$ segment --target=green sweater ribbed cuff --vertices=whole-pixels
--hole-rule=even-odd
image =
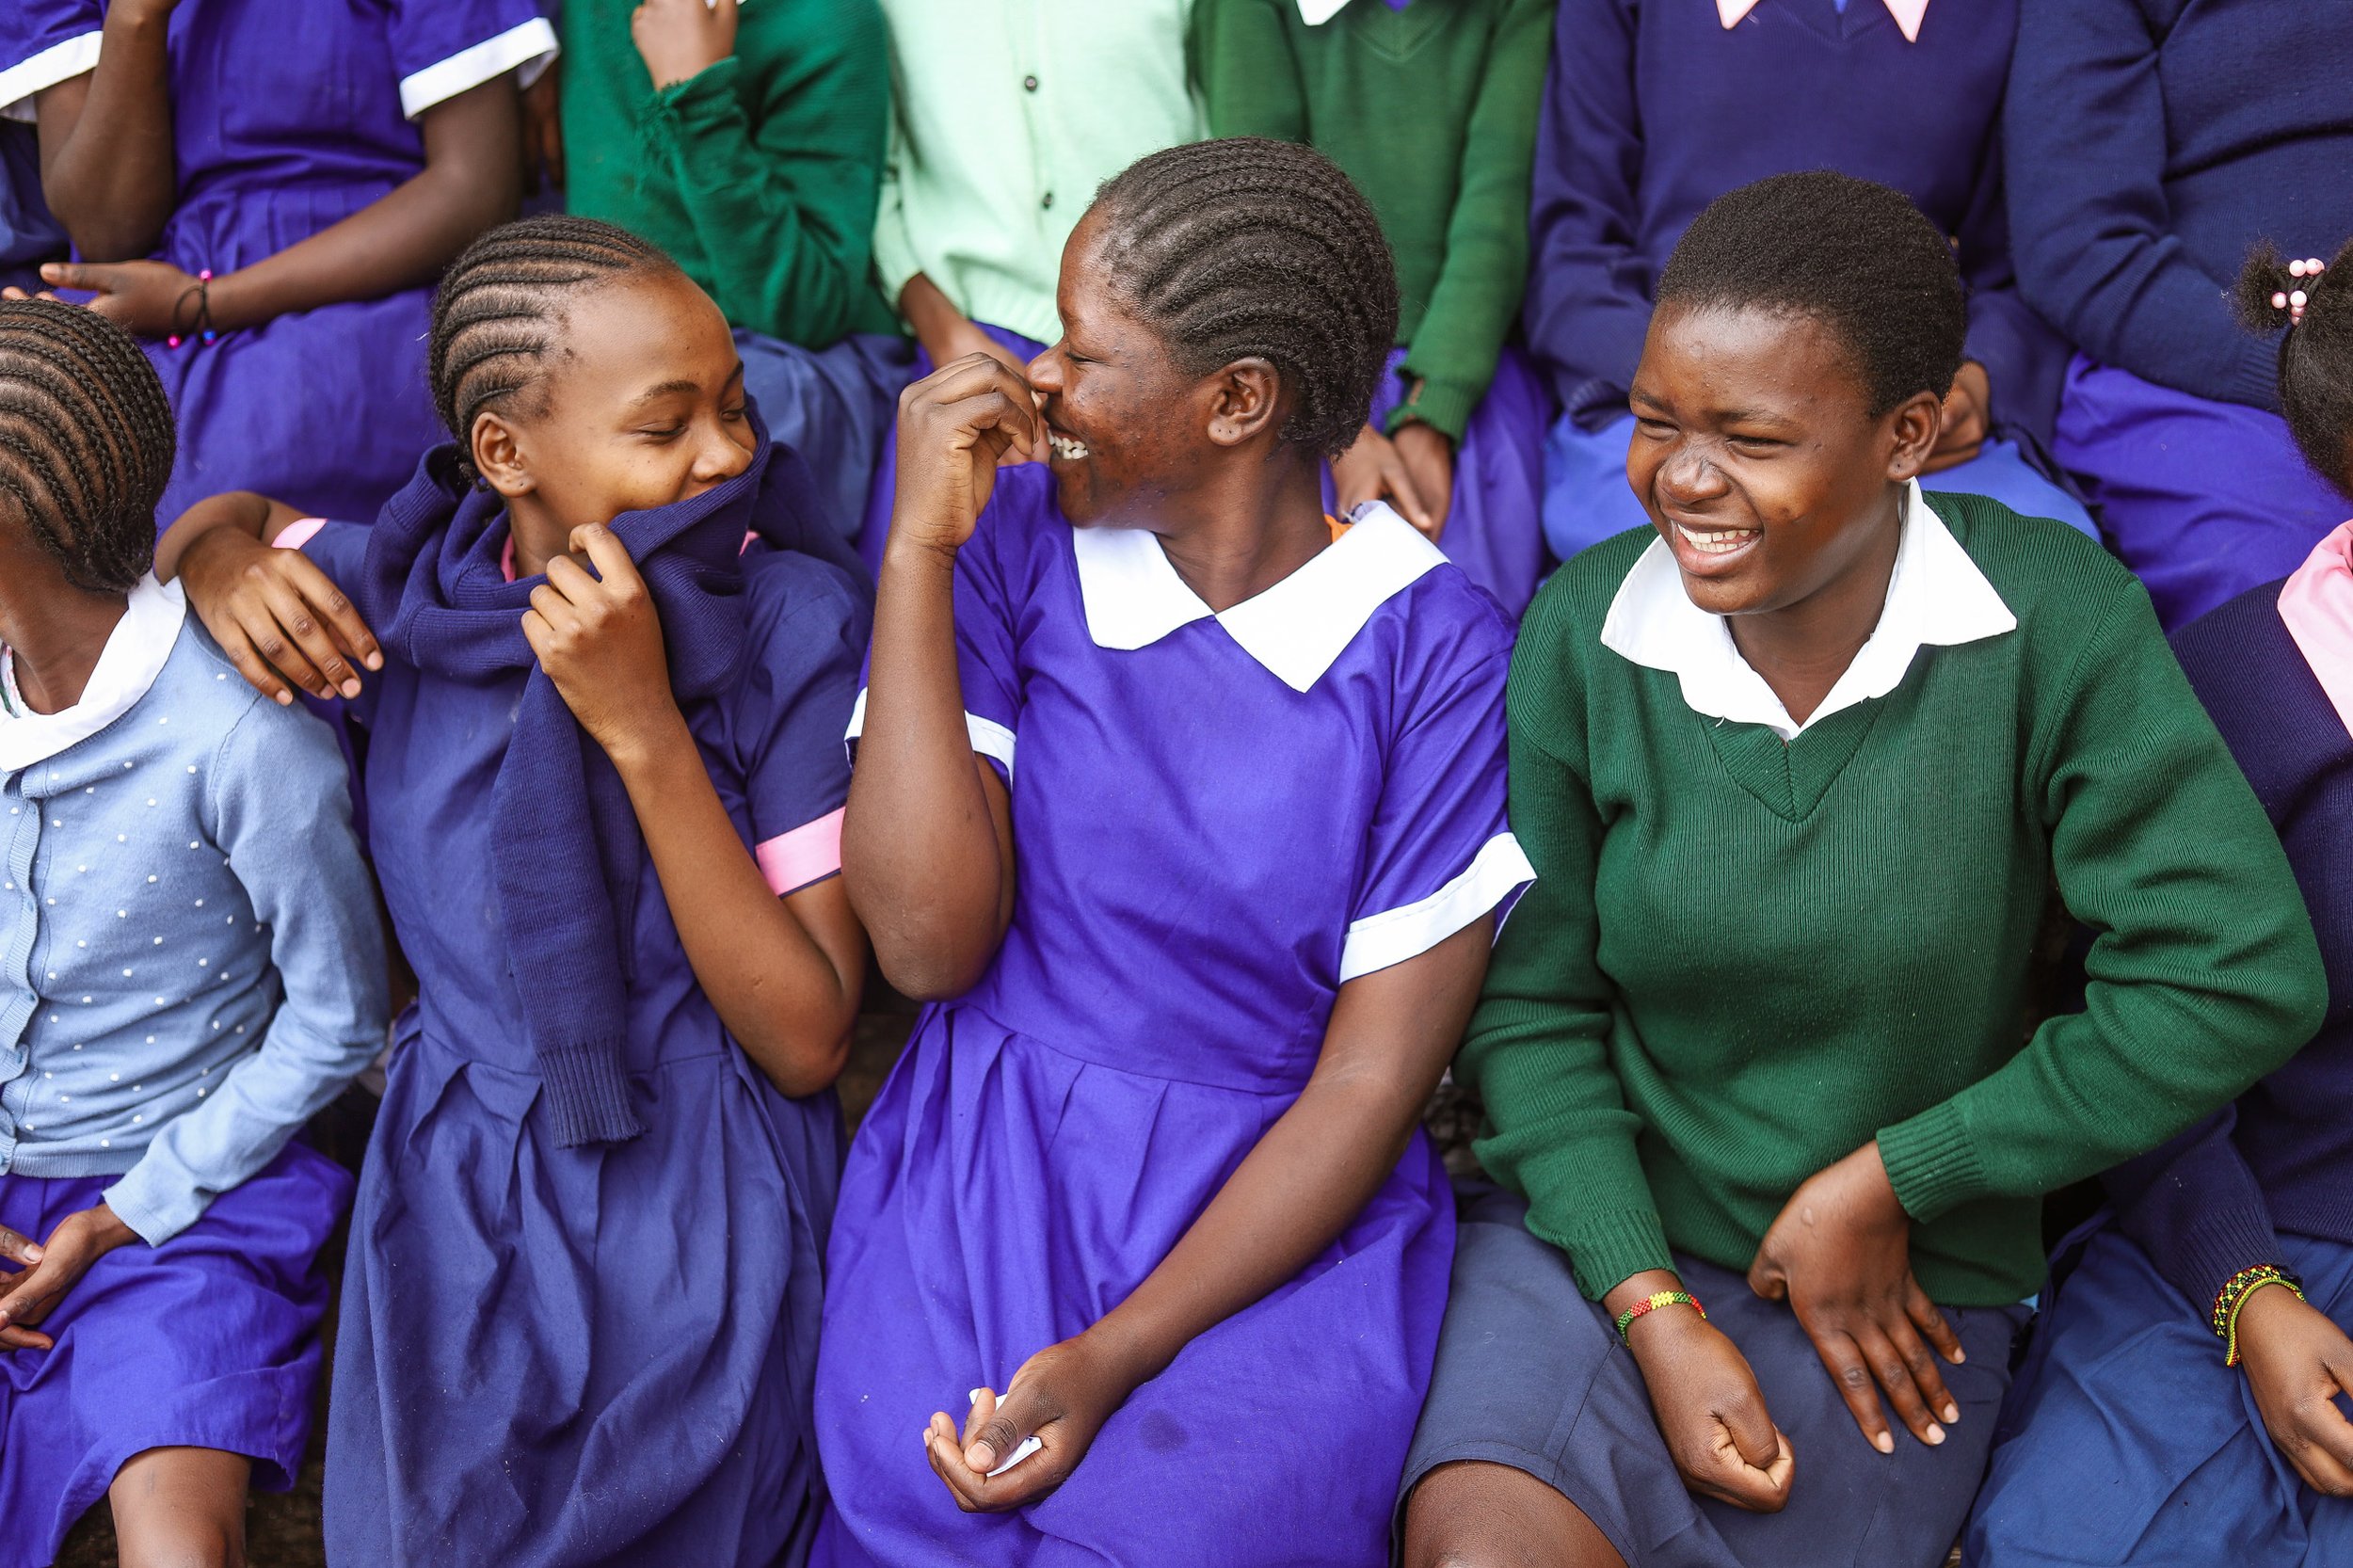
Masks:
[[[1637,1273],[1653,1270],[1673,1270],[1674,1265],[1659,1216],[1654,1209],[1622,1209],[1577,1215],[1575,1226],[1557,1236],[1547,1234],[1553,1227],[1540,1224],[1537,1208],[1530,1208],[1530,1228],[1543,1239],[1553,1242],[1568,1256],[1578,1289],[1589,1300],[1600,1302],[1611,1288]]]
[[[1408,421],[1416,420],[1428,424],[1459,444],[1470,416],[1483,396],[1485,389],[1458,382],[1425,379],[1417,394],[1400,404],[1390,414],[1386,423],[1386,433],[1392,434]]]
[[[655,90],[639,111],[640,133],[660,125],[679,125],[690,129],[709,120],[713,112],[732,104],[741,67],[737,58],[730,55],[687,79]]]
[[[1961,1204],[1989,1193],[1988,1179],[1960,1105],[1948,1099],[1910,1119],[1877,1133],[1877,1144],[1893,1189],[1907,1213],[1922,1224],[1934,1221]]]

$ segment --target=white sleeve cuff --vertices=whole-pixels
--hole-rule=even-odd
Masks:
[[[1536,878],[1533,869],[1513,834],[1507,830],[1487,840],[1465,870],[1432,895],[1412,904],[1369,915],[1352,922],[1341,955],[1339,977],[1341,984],[1419,955],[1467,926]]]
[[[553,29],[545,19],[536,17],[453,55],[403,79],[398,86],[404,118],[413,120],[429,108],[510,71],[518,72],[519,86],[529,87],[553,59],[559,47]]]
[[[1001,765],[1010,780],[1015,765],[1016,738],[1013,729],[968,712],[964,714],[971,747],[976,753],[992,759]],[[845,734],[845,742],[855,742],[862,736],[868,693],[863,687],[858,693]]]
[[[36,117],[34,100],[39,93],[57,84],[94,70],[100,55],[102,32],[95,30],[68,39],[0,72],[0,118],[32,123]]]

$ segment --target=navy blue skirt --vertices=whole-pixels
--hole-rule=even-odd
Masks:
[[[1408,1458],[1398,1512],[1422,1477],[1445,1464],[1485,1461],[1524,1471],[1561,1493],[1602,1530],[1631,1568],[1940,1568],[1960,1532],[1982,1474],[2009,1376],[2010,1351],[2025,1308],[1945,1309],[1968,1359],[1941,1370],[1962,1414],[1942,1447],[1928,1448],[1897,1427],[1896,1452],[1882,1456],[1863,1435],[1793,1312],[1752,1294],[1742,1274],[1679,1254],[1674,1263],[1687,1288],[1750,1361],[1770,1413],[1797,1453],[1789,1504],[1777,1515],[1750,1512],[1688,1493],[1657,1430],[1641,1372],[1603,1310],[1580,1295],[1564,1255],[1527,1232],[1521,1200],[1486,1185],[1464,1190],[1450,1296],[1428,1400]]]
[[[2325,1496],[2305,1484],[2269,1439],[2243,1372],[2224,1366],[2224,1349],[2196,1306],[2165,1281],[2137,1243],[2105,1228],[2078,1248],[2063,1248],[2054,1285],[2002,1419],[1988,1479],[1969,1528],[1964,1559],[1974,1568],[2120,1568],[2123,1565],[2261,1563],[2272,1568],[2353,1564],[2353,1501]],[[2282,1233],[2281,1263],[2302,1277],[2310,1301],[2341,1327],[2353,1328],[2353,1246]]]

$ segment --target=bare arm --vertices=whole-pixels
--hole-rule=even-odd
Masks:
[[[363,209],[276,254],[211,280],[208,296],[212,325],[220,331],[253,327],[280,315],[333,303],[374,298],[429,282],[479,233],[513,216],[520,201],[522,111],[511,72],[436,104],[420,117],[427,167]],[[188,275],[168,263],[129,260],[104,264],[56,264],[43,269],[44,280],[56,286],[96,291],[94,307],[132,331],[152,337],[187,329],[194,324]],[[134,254],[153,247],[152,232]]]
[[[844,880],[886,976],[904,994],[925,1000],[960,995],[984,972],[1011,919],[1015,882],[1009,796],[992,767],[975,757],[966,722],[956,656],[953,605],[954,552],[969,537],[1000,461],[1025,459],[1035,438],[1035,411],[1026,385],[994,359],[976,355],[957,360],[910,388],[901,398],[898,498],[879,588],[864,725],[850,793],[843,840]]]
[[[117,0],[105,16],[98,63],[91,72],[56,85],[40,94],[36,103],[44,198],[80,253],[100,261],[131,260],[152,251],[175,203],[174,148],[166,35],[176,0]]]
[[[533,591],[522,627],[540,664],[580,723],[609,755],[628,790],[696,979],[730,1032],[781,1092],[796,1096],[814,1093],[832,1083],[845,1057],[864,968],[863,943],[838,882],[822,883],[780,901],[769,888],[719,797],[671,690],[657,610],[632,560],[610,530],[599,525],[575,529],[571,543],[597,567],[597,578],[567,556],[550,561],[546,583]]]
[[[936,1416],[927,1448],[934,1466],[967,1510],[995,1512],[1027,1505],[1060,1484],[1082,1460],[1095,1433],[1134,1389],[1164,1368],[1191,1340],[1289,1281],[1337,1240],[1391,1174],[1466,1025],[1484,975],[1495,923],[1490,914],[1413,959],[1350,981],[1338,992],[1315,1072],[1297,1099],[1267,1131],[1175,1247],[1128,1298],[1084,1334],[1041,1352],[1017,1372],[1001,1404],[984,1390],[960,1438],[945,1416]],[[1041,1452],[992,1480],[986,1475],[1032,1434],[1043,1444]]]
[[[360,670],[381,670],[383,656],[371,630],[340,587],[299,551],[273,549],[274,540],[307,515],[288,504],[252,492],[230,492],[205,499],[183,513],[159,541],[153,568],[161,582],[180,577],[190,605],[241,674],[258,690],[280,704],[292,703],[296,687],[322,699],[358,696],[361,688]]]

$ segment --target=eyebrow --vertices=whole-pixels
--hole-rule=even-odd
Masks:
[[[633,399],[630,407],[635,408],[673,394],[694,394],[702,391],[699,383],[690,378],[676,378],[651,387]]]

